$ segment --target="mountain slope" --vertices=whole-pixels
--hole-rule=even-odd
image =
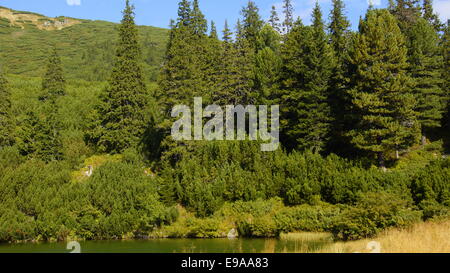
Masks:
[[[116,30],[117,24],[103,21],[96,21],[76,19],[67,17],[50,18],[36,13],[16,11],[0,6],[0,62],[6,69],[8,73],[30,76],[41,76],[45,67],[47,54],[53,45],[57,48],[61,56],[67,78],[101,81],[108,78],[114,57],[115,40],[118,38]],[[164,52],[168,36],[168,30],[149,26],[139,26],[139,33],[142,46],[142,63],[148,80],[155,80]]]

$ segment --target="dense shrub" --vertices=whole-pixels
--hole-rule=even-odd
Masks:
[[[2,174],[0,182],[0,241],[35,240],[64,240],[68,238],[97,239],[104,239],[134,237],[147,234],[157,226],[170,223],[176,219],[177,215],[173,208],[165,207],[159,202],[154,179],[145,175],[142,168],[125,162],[108,163],[96,170],[91,178],[83,182],[70,182],[71,175],[64,164],[56,163],[46,164],[39,161],[28,161],[14,169],[10,169]]]
[[[445,159],[439,160],[433,162],[421,170],[413,177],[411,185],[411,190],[415,203],[419,204],[424,201],[434,201],[445,206],[450,207],[450,159]]]
[[[337,206],[324,204],[315,206],[303,205],[295,207],[288,207],[281,210],[273,217],[279,231],[284,232],[302,231],[313,232],[321,232],[330,230],[331,227],[334,220],[340,213],[342,209]]]
[[[335,238],[345,240],[355,240],[374,236],[384,229],[392,227],[405,227],[421,219],[422,213],[413,209],[411,204],[395,195],[386,193],[369,193],[361,196],[355,207],[349,207],[336,219],[331,228]]]
[[[258,143],[244,142],[231,143],[217,142],[207,143],[197,143],[195,149],[183,155],[181,160],[172,168],[168,161],[164,165],[159,183],[159,191],[163,199],[169,204],[180,203],[195,212],[202,217],[210,216],[226,202],[264,200],[277,197],[282,198],[285,204],[292,206],[307,204],[313,204],[318,200],[333,204],[354,204],[361,193],[387,191],[401,196],[406,199],[410,199],[410,179],[407,173],[396,171],[386,173],[375,168],[366,170],[357,164],[333,155],[324,158],[320,154],[293,152],[289,154],[282,151],[271,153],[262,153]]]

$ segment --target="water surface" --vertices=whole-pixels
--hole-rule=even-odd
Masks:
[[[150,240],[102,241],[80,241],[81,253],[277,253],[308,252],[317,251],[329,243],[319,241],[313,242],[307,242],[291,241],[275,239],[178,239],[154,239]],[[12,244],[0,244],[0,253],[69,253],[72,251],[67,249],[67,242],[60,242],[58,243],[34,243]]]

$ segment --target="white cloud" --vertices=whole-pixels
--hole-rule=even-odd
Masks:
[[[70,6],[80,6],[81,4],[81,0],[66,0],[67,4]]]
[[[449,18],[450,20],[450,0],[435,0],[434,3],[434,9],[439,15],[442,21],[443,20],[445,23]]]

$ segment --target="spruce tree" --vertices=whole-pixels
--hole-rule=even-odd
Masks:
[[[291,0],[283,0],[283,9],[285,20],[284,18],[283,26],[283,30],[285,34],[289,33],[291,30],[293,26],[294,22],[294,10],[293,5]]]
[[[355,37],[349,60],[353,76],[351,94],[358,117],[358,125],[348,134],[352,139],[352,143],[358,148],[378,155],[379,167],[384,167],[387,153],[408,148],[416,142],[420,133],[420,125],[414,112],[415,102],[414,96],[411,92],[411,79],[407,74],[407,49],[404,38],[395,18],[386,10],[370,10],[359,27],[360,31]]]
[[[203,14],[200,9],[198,0],[193,0],[192,9],[190,17],[190,24],[194,34],[197,35],[202,35],[206,34],[208,28],[207,26],[207,22],[204,15]]]
[[[57,101],[59,97],[65,95],[65,81],[60,59],[55,48],[53,48],[52,53],[49,57],[47,69],[42,82],[42,94],[39,98],[43,103],[39,113],[29,112],[21,127],[20,140],[20,145],[22,154],[30,158],[36,158],[48,162],[56,160],[60,160],[63,158],[61,132],[63,128],[59,118]]]
[[[119,38],[116,50],[116,57],[115,62],[111,76],[104,94],[101,98],[101,103],[97,110],[99,120],[95,123],[96,127],[90,135],[91,140],[96,144],[100,151],[111,153],[120,153],[128,148],[137,147],[143,136],[147,125],[147,120],[145,112],[146,106],[146,88],[140,62],[140,50],[138,38],[138,31],[134,21],[134,8],[127,0],[119,30]]]
[[[234,101],[233,86],[233,79],[237,76],[238,72],[235,65],[235,56],[236,52],[232,38],[233,34],[229,26],[227,21],[225,21],[222,39],[221,52],[219,69],[219,73],[220,77],[217,83],[215,92],[212,95],[212,100],[214,104],[221,105],[232,105]]]
[[[267,24],[261,29],[258,46],[258,52],[255,57],[255,89],[259,91],[259,95],[258,102],[265,105],[271,105],[276,104],[279,97],[279,75],[281,67],[280,48],[281,36],[271,25]]]
[[[330,148],[333,152],[343,152],[348,149],[347,145],[349,142],[345,136],[346,132],[350,129],[353,124],[351,114],[351,100],[347,93],[348,81],[348,75],[346,75],[346,59],[348,52],[349,42],[351,37],[350,24],[344,13],[344,4],[342,0],[333,0],[333,8],[330,15],[330,24],[328,28],[330,35],[330,44],[333,51],[335,60],[332,75],[330,81],[330,95],[329,99],[331,114],[334,118],[331,131]]]
[[[32,159],[38,159],[47,162],[63,159],[63,148],[61,135],[62,127],[61,121],[59,119],[58,109],[56,97],[52,97],[45,101],[39,112],[31,111],[27,112],[25,118],[21,123],[18,135],[18,144],[19,150],[23,156]]]
[[[433,5],[433,1],[431,0],[423,0],[422,10],[423,18],[429,22],[434,28],[438,32],[442,30],[443,26],[442,22],[440,20],[438,15],[434,12]]]
[[[191,25],[190,24],[191,22],[191,16],[192,12],[191,5],[190,1],[186,0],[182,0],[179,2],[178,9],[178,16],[177,25],[178,27]]]
[[[13,135],[14,131],[14,122],[12,114],[11,103],[11,94],[8,87],[8,83],[0,67],[0,99],[1,97],[0,104],[0,147],[8,146],[14,143],[14,137]]]
[[[299,21],[288,35],[282,49],[283,66],[282,70],[283,88],[282,108],[284,119],[282,123],[283,134],[287,140],[285,144],[289,149],[310,150],[321,153],[327,144],[331,122],[330,110],[328,102],[329,98],[328,90],[333,60],[331,49],[328,44],[321,12],[317,2],[313,12],[313,25],[305,27]]]
[[[271,13],[271,15],[269,19],[269,22],[273,29],[280,33],[281,33],[280,19],[279,18],[277,13],[276,8],[275,6],[272,6]]]
[[[411,25],[415,23],[416,21],[421,15],[419,4],[419,0],[396,0],[395,8],[391,11],[397,18],[398,19],[398,23],[402,31],[405,33]]]
[[[441,121],[445,106],[443,83],[442,66],[443,60],[439,43],[440,39],[432,25],[421,17],[410,30],[409,52],[410,74],[414,81],[415,86],[413,89],[417,104],[415,109],[418,114],[418,119],[422,127],[422,143],[425,144],[426,134],[432,129],[441,126]]]
[[[40,97],[41,100],[46,100],[52,97],[62,96],[65,95],[65,81],[61,61],[56,49],[57,48],[53,48],[52,52],[49,56],[45,74],[42,81],[42,89],[43,93]]]
[[[445,145],[449,151],[450,147],[450,20],[448,20],[447,24],[444,29],[444,34],[442,38],[442,48],[444,60],[443,70],[444,80],[443,88],[445,96],[446,102],[447,100],[446,109],[444,114],[443,123],[444,125],[442,129],[444,138]]]
[[[209,37],[214,39],[218,39],[218,35],[216,27],[214,21],[211,21],[211,29]]]
[[[262,28],[264,23],[261,18],[259,14],[259,10],[254,1],[249,0],[247,6],[242,9],[241,13],[243,17],[242,26],[242,37],[246,39],[249,45],[256,53],[259,34]]]

